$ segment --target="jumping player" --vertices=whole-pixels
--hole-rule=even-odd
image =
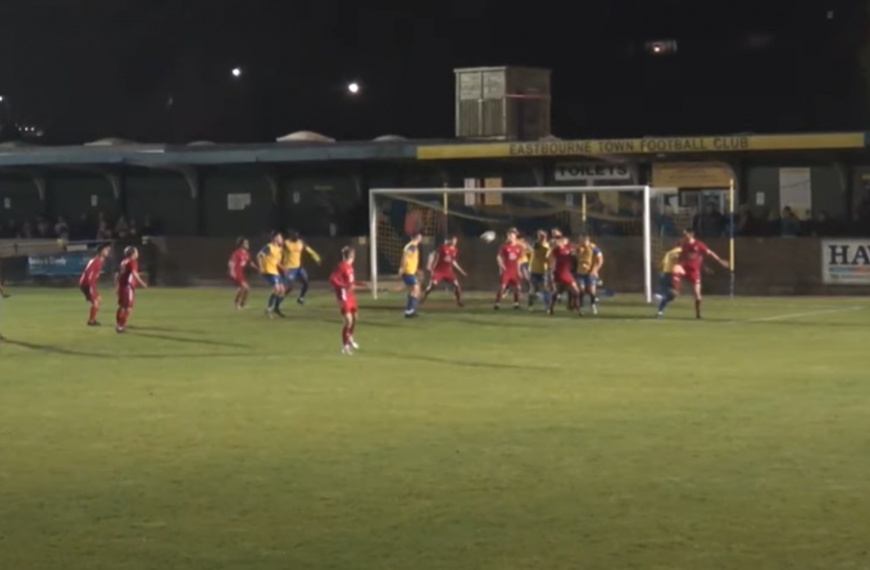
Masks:
[[[121,263],[116,277],[118,300],[118,308],[116,314],[116,333],[125,333],[127,323],[134,305],[136,287],[147,288],[147,285],[140,275],[138,262],[139,254],[137,247],[129,246],[124,249],[124,259]]]
[[[456,302],[459,307],[463,307],[461,287],[455,274],[454,270],[464,276],[467,276],[466,272],[462,269],[457,260],[458,252],[457,246],[458,242],[458,238],[454,236],[447,239],[444,243],[435,253],[429,268],[431,275],[429,283],[421,299],[421,303],[424,302],[439,283],[445,282],[452,286]]]
[[[250,289],[245,273],[245,271],[248,267],[259,269],[257,265],[252,260],[249,249],[249,242],[244,236],[237,239],[237,248],[232,254],[228,263],[228,272],[230,280],[238,287],[235,297],[234,304],[237,309],[241,309],[245,308]]]
[[[551,248],[546,231],[542,230],[538,230],[537,235],[537,240],[531,248],[530,265],[530,289],[528,299],[528,304],[530,311],[536,297],[541,296],[545,308],[549,308],[550,298],[550,286],[548,277],[549,269],[549,261]]]
[[[409,243],[404,247],[403,254],[400,265],[399,276],[406,287],[408,292],[405,313],[405,318],[412,318],[417,316],[417,309],[421,292],[417,272],[419,268],[420,252],[420,245],[422,241],[422,233],[418,232],[413,234]]]
[[[355,250],[347,245],[341,251],[342,260],[333,272],[330,278],[330,283],[334,289],[339,308],[344,320],[342,332],[342,354],[350,355],[359,348],[353,337],[358,319],[358,306],[355,294],[355,288],[365,288],[365,284],[355,282],[353,265],[355,257]]]
[[[97,289],[97,284],[102,272],[103,266],[111,251],[111,246],[107,244],[99,247],[97,251],[97,255],[88,262],[80,278],[79,283],[80,289],[86,300],[90,305],[89,317],[87,323],[88,326],[99,326],[97,319],[97,315],[100,309],[101,297]]]
[[[668,251],[663,257],[660,277],[659,282],[659,293],[660,301],[658,309],[657,318],[661,318],[667,305],[674,300],[679,295],[680,285],[680,278],[685,273],[680,263],[680,257],[682,253],[682,244]]]
[[[297,232],[294,231],[289,233],[288,238],[285,240],[281,264],[283,271],[285,282],[285,294],[289,294],[292,288],[293,283],[300,282],[301,286],[300,294],[297,300],[298,305],[304,304],[307,293],[309,289],[309,278],[307,272],[303,266],[302,260],[304,252],[309,254],[316,264],[321,264],[321,259],[317,252],[312,249],[302,240]]]
[[[576,251],[577,261],[577,271],[576,278],[579,290],[578,299],[578,310],[582,313],[584,306],[584,300],[585,294],[589,294],[592,313],[596,315],[598,311],[597,302],[597,287],[600,270],[604,262],[604,257],[599,247],[593,243],[588,235],[581,235]]]
[[[701,270],[704,257],[710,257],[724,268],[728,269],[729,265],[711,250],[703,243],[697,240],[693,230],[688,229],[684,231],[684,237],[681,249],[680,264],[685,272],[683,278],[692,283],[695,302],[696,319],[702,319],[701,308],[702,297],[701,278]]]
[[[266,314],[269,318],[274,318],[275,313],[283,318],[284,316],[280,309],[280,305],[283,300],[285,291],[283,281],[280,274],[280,267],[281,253],[283,242],[283,236],[278,232],[273,232],[271,241],[262,248],[257,257],[259,268],[265,280],[272,288],[272,292],[267,303]]]
[[[517,232],[514,230],[510,230],[507,236],[507,240],[500,249],[496,258],[501,278],[500,287],[495,300],[494,309],[496,310],[500,309],[500,303],[505,294],[508,290],[512,290],[514,299],[514,308],[519,310],[520,306],[521,278],[520,273],[520,262],[522,255],[522,250],[517,241]]]
[[[574,254],[567,238],[561,237],[556,242],[557,246],[552,249],[550,260],[550,266],[553,275],[554,291],[551,295],[548,311],[550,315],[554,314],[554,308],[559,295],[566,293],[569,295],[569,310],[571,305],[570,299],[579,295],[579,289],[572,271],[572,267],[575,259]]]

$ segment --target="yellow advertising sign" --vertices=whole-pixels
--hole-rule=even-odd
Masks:
[[[721,189],[728,188],[734,175],[731,167],[726,164],[715,162],[675,162],[661,163],[657,162],[652,164],[652,185],[658,188],[717,188]]]
[[[865,147],[865,133],[834,133],[828,134],[763,135],[703,137],[681,137],[525,142],[511,143],[494,143],[418,146],[416,152],[418,160],[470,159],[477,158],[524,158],[577,156],[694,153],[708,153],[754,151],[848,149]]]

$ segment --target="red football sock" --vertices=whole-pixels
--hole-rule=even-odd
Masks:
[[[342,342],[345,346],[349,344],[350,334],[350,329],[348,326],[344,326],[342,330]]]
[[[500,303],[503,297],[503,291],[499,290],[499,291],[497,294],[495,302],[498,303]]]
[[[122,327],[126,327],[129,319],[130,314],[128,310],[127,311],[126,309],[122,311],[121,321],[121,325]]]
[[[95,322],[99,309],[95,306],[90,307],[89,322]]]
[[[696,317],[700,317],[701,315],[701,300],[697,299],[695,301],[695,305]]]
[[[454,295],[457,303],[461,303],[462,299],[462,295],[461,290],[459,287],[455,287],[454,290]]]
[[[119,308],[118,308],[116,312],[116,325],[119,327],[123,327],[123,309]]]
[[[349,337],[352,337],[355,331],[356,322],[354,322],[354,323],[350,325],[348,333],[349,333]]]
[[[514,297],[514,302],[515,304],[519,304],[520,302],[520,294],[519,289],[515,289],[514,292],[513,299]]]

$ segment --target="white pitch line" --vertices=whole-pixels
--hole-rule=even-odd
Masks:
[[[724,324],[731,324],[750,323],[786,320],[819,315],[852,312],[863,310],[864,307],[853,306],[851,307],[819,310],[796,313],[784,314],[766,317],[742,320],[734,320]]]

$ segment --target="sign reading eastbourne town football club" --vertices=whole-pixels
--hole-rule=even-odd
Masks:
[[[870,285],[870,240],[865,241],[859,240],[822,240],[822,279],[824,284],[845,285]]]

